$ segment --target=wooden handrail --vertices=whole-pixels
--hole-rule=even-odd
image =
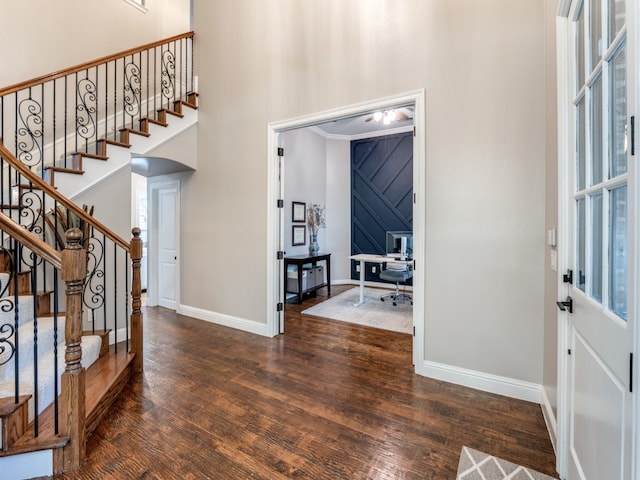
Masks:
[[[11,219],[3,213],[0,213],[0,229],[16,239],[21,243],[26,246],[36,254],[58,269],[62,268],[61,254],[49,245]]]
[[[127,242],[119,236],[75,204],[42,179],[23,164],[7,149],[0,140],[0,157],[4,158],[10,165],[39,189],[52,197],[58,202],[70,210],[80,218],[91,225],[106,236],[112,241],[128,251],[130,247],[128,242]]]
[[[156,47],[181,39],[193,37],[195,32],[192,31],[177,35],[158,41],[110,55],[69,68],[6,87],[0,90],[0,97],[14,93],[30,87],[53,81],[60,78],[109,62]]]

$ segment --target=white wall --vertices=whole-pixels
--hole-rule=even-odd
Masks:
[[[390,2],[382,0],[325,0],[321,2],[229,0],[195,0],[196,59],[194,64],[200,79],[200,104],[198,134],[198,171],[184,180],[182,198],[182,300],[185,305],[258,324],[266,324],[267,286],[266,266],[274,252],[266,252],[267,223],[267,124],[423,88],[426,93],[426,238],[425,319],[426,360],[541,384],[544,328],[545,78],[543,3],[506,0],[443,0]],[[0,85],[4,86],[77,63],[188,30],[188,0],[149,0],[149,14],[141,14],[121,0],[88,1],[39,2],[37,16],[29,2],[11,2],[3,7],[4,17],[29,19],[27,31],[24,22],[4,22],[3,35],[0,51],[7,67],[0,71]]]
[[[190,0],[148,0],[146,14],[122,0],[83,1],[79,0],[56,0],[55,2],[45,1],[30,2],[2,1],[2,13],[4,20],[2,26],[2,40],[0,44],[0,58],[4,59],[4,68],[0,69],[0,88],[77,65],[101,57],[189,31],[190,27]]]
[[[545,80],[547,89],[546,108],[546,134],[545,229],[558,229],[558,168],[557,135],[556,54],[555,25],[558,0],[544,0],[545,16],[546,47],[545,52],[546,73]],[[558,359],[558,310],[555,303],[558,299],[558,273],[551,268],[551,254],[557,252],[555,248],[547,245],[545,249],[544,270],[545,274],[544,327],[544,339],[543,386],[549,412],[547,416],[553,419],[551,423],[554,428],[558,408],[557,387],[558,377],[557,373]]]
[[[210,221],[201,237],[190,239],[183,260],[196,271],[225,270],[225,277],[204,274],[184,279],[183,300],[185,304],[258,323],[266,323],[267,265],[273,254],[265,249],[267,201],[267,124],[424,88],[426,93],[426,237],[425,320],[426,361],[541,384],[542,375],[544,255],[545,85],[543,5],[539,2],[515,2],[511,0],[432,0],[428,2],[391,2],[379,0],[327,0],[322,2],[226,0],[215,2],[196,0],[197,64],[201,94],[198,143],[199,167],[184,196],[185,224],[196,222],[205,214]],[[244,288],[229,289],[236,283]]]
[[[350,140],[328,138],[326,142],[327,160],[326,164],[328,181],[326,186],[327,208],[327,231],[331,233],[327,240],[327,251],[332,252],[332,281],[342,282],[351,280],[350,260],[348,258],[351,253],[351,189]]]
[[[291,201],[302,201],[308,206],[312,203],[320,203],[326,206],[327,228],[319,231],[318,238],[321,252],[331,253],[332,282],[342,282],[350,280],[350,223],[350,141],[346,139],[335,139],[317,132],[312,127],[288,131],[280,134],[279,140],[285,148],[284,173],[285,192],[284,229],[284,245],[287,255],[298,255],[308,253],[309,245],[309,232],[307,227],[307,237],[305,246],[292,246],[291,240],[292,230]]]
[[[324,138],[309,128],[305,128],[282,133],[279,139],[281,146],[285,148],[284,167],[284,248],[287,255],[301,255],[309,252],[309,230],[307,225],[305,245],[297,246],[292,245],[292,201],[305,203],[307,208],[312,204],[327,205],[326,192],[327,177],[326,168],[326,143]],[[332,233],[323,228],[318,231],[318,242],[322,253],[328,251],[326,240]]]

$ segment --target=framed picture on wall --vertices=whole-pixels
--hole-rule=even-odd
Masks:
[[[292,225],[292,246],[302,245],[306,245],[306,225]]]
[[[292,222],[306,222],[306,203],[293,201],[292,204]]]

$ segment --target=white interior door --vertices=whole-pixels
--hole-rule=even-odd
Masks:
[[[177,225],[178,203],[178,189],[174,187],[158,189],[158,305],[175,310],[177,303],[176,299],[178,272],[177,268],[178,260],[178,230]]]
[[[633,304],[634,278],[632,261],[636,254],[632,213],[636,187],[630,161],[630,120],[634,80],[627,63],[633,52],[627,18],[631,1],[622,0],[573,0],[569,14],[569,30],[572,64],[569,87],[571,128],[573,140],[565,189],[568,233],[568,267],[573,273],[565,278],[569,297],[565,301],[567,327],[566,366],[567,391],[566,422],[567,427],[566,450],[568,479],[623,480],[632,478],[633,419],[632,384],[632,368],[635,330]]]

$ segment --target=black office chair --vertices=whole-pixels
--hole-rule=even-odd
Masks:
[[[409,265],[392,263],[387,263],[386,268],[381,271],[379,276],[381,280],[395,283],[396,288],[394,293],[385,294],[380,297],[380,301],[385,301],[385,298],[391,298],[393,301],[393,306],[397,306],[399,299],[403,302],[408,301],[412,306],[412,298],[410,295],[400,292],[400,283],[405,284],[413,276],[413,272]]]

